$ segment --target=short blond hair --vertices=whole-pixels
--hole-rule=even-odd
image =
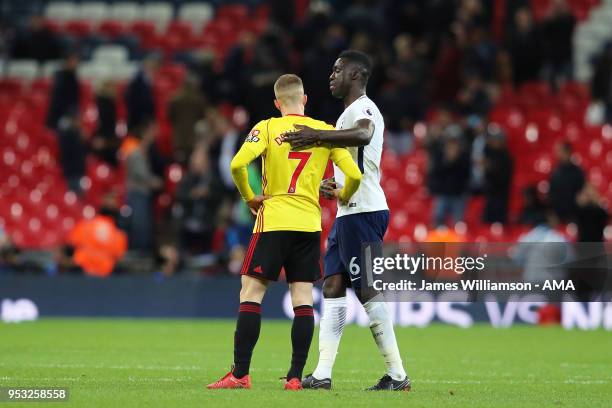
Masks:
[[[274,91],[276,99],[280,101],[281,103],[290,105],[302,102],[304,94],[304,87],[301,78],[293,74],[284,74],[277,79],[274,85]]]

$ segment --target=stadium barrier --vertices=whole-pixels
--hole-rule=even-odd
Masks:
[[[238,305],[240,282],[238,278],[215,278],[179,277],[163,281],[141,276],[116,276],[105,279],[76,276],[51,277],[31,275],[0,275],[0,316],[5,323],[36,319],[40,317],[114,317],[137,318],[235,318]],[[515,324],[537,324],[537,309],[545,303],[535,298],[516,298],[501,302],[492,299],[476,302],[449,302],[432,296],[423,302],[397,302],[389,303],[396,324],[401,327],[424,327],[435,322],[466,328],[478,323],[490,324],[495,327],[508,327]],[[594,302],[588,303],[566,302],[561,304],[562,325],[568,329],[599,329],[612,330],[612,302]],[[293,317],[291,303],[286,284],[270,285],[263,304],[263,318],[285,319]],[[364,326],[368,324],[367,316],[353,293],[349,291],[347,321]],[[315,288],[314,295],[317,321],[322,298],[320,288]]]

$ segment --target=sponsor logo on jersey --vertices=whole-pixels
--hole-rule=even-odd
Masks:
[[[249,134],[246,139],[245,142],[253,142],[255,143],[259,141],[260,140],[258,137],[258,136],[260,132],[258,129],[253,129]]]

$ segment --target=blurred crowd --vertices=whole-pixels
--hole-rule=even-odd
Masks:
[[[430,226],[437,227],[463,221],[468,196],[476,194],[486,197],[482,220],[487,223],[518,222],[533,225],[554,223],[550,214],[563,221],[577,221],[580,240],[601,240],[608,217],[594,189],[585,183],[584,171],[572,161],[570,144],[558,146],[559,163],[551,176],[548,198],[534,187],[526,189],[521,219],[510,219],[508,207],[514,166],[503,131],[487,122],[487,115],[498,99],[500,86],[538,80],[548,81],[554,90],[572,77],[572,35],[576,22],[563,0],[552,0],[549,14],[535,23],[527,0],[508,1],[506,24],[494,34],[492,2],[483,0],[363,0],[311,1],[304,17],[297,19],[295,1],[271,1],[270,25],[261,36],[245,32],[220,65],[211,53],[199,50],[179,56],[189,71],[184,82],[168,103],[167,114],[172,127],[172,152],[163,152],[156,143],[158,128],[153,79],[161,62],[158,55],[145,56],[140,69],[121,94],[110,80],[96,85],[98,125],[91,135],[84,131],[79,120],[78,49],[64,49],[35,17],[27,28],[3,36],[2,50],[14,58],[25,57],[44,61],[64,54],[64,64],[54,77],[46,125],[57,132],[62,166],[69,188],[79,195],[87,155],[93,155],[113,166],[126,166],[126,203],[132,212],[123,213],[116,199],[108,199],[98,214],[127,235],[126,247],[152,256],[162,276],[190,267],[238,272],[253,220],[237,196],[229,171],[229,164],[250,125],[266,117],[278,115],[272,103],[274,80],[283,73],[296,72],[303,78],[309,99],[307,114],[334,124],[342,109],[341,102],[330,97],[328,85],[330,70],[340,51],[350,48],[367,52],[376,65],[368,90],[369,96],[378,103],[387,123],[387,147],[402,156],[415,149],[415,124],[427,122],[425,144],[429,157],[426,185],[434,200]],[[171,210],[159,218],[153,209],[156,196],[162,191],[168,166],[175,163],[185,168]],[[597,63],[593,96],[611,107],[612,101],[610,69],[612,54],[609,50]],[[116,115],[118,98],[123,98],[127,111],[127,128],[121,131]],[[72,255],[80,247],[77,238],[59,253]],[[124,248],[113,248],[112,263],[123,256]],[[258,187],[259,170],[251,165],[253,186]],[[239,106],[244,110],[225,108]]]

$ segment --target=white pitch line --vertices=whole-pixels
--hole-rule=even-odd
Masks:
[[[16,368],[55,368],[86,369],[109,369],[126,370],[130,369],[145,370],[158,370],[181,371],[198,371],[203,369],[202,367],[194,366],[165,366],[143,365],[102,365],[104,364],[97,365],[75,364],[57,364],[53,363],[49,364],[20,365]],[[16,366],[3,363],[0,363],[0,367],[14,367]]]
[[[475,384],[479,385],[486,384],[502,384],[515,385],[534,384],[534,381],[526,380],[494,381],[468,380],[441,380],[419,379],[412,384],[427,384],[462,385]],[[96,383],[100,381],[94,378],[72,377],[20,377],[2,376],[0,380],[5,381],[45,381],[57,383],[60,382],[71,382]],[[202,379],[191,377],[178,377],[174,378],[164,377],[139,377],[129,376],[127,381],[134,382],[158,383],[169,382],[186,382],[199,381]],[[559,381],[543,380],[539,380],[537,384],[545,384],[549,385],[562,384],[597,385],[612,384],[611,380],[602,379],[584,380],[568,379]],[[350,384],[358,384],[362,381],[346,380],[336,380],[337,383]],[[264,370],[268,372],[273,370]]]

